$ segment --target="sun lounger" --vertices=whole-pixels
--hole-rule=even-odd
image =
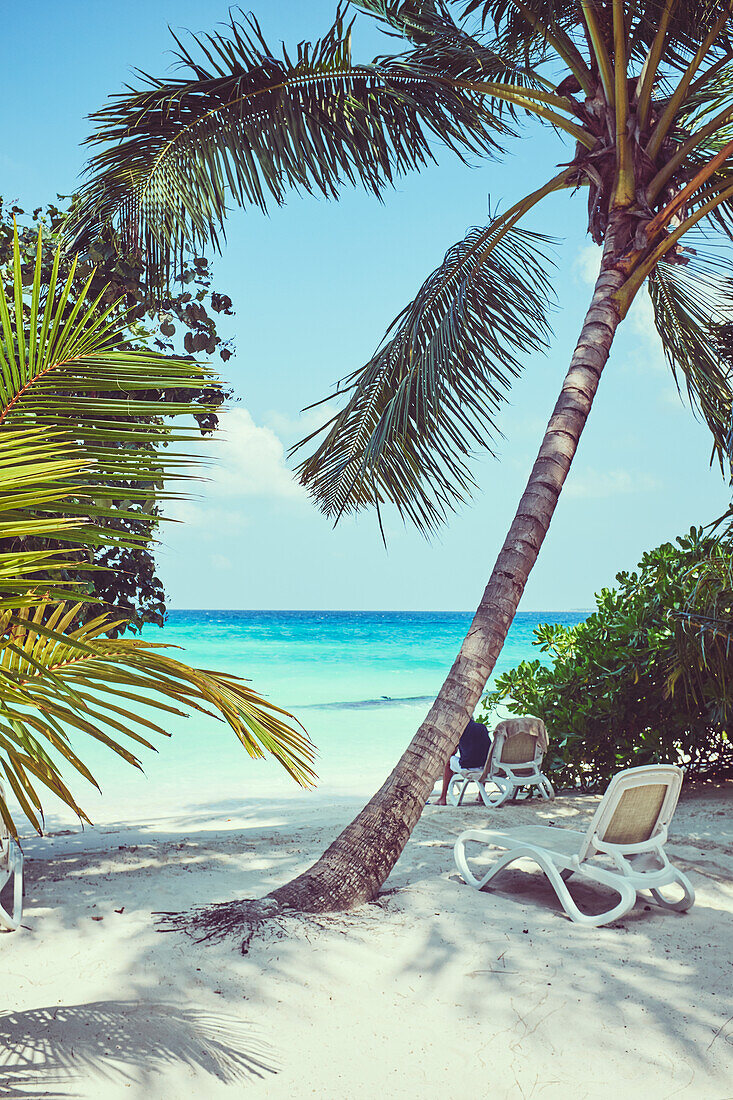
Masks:
[[[0,896],[5,891],[8,883],[12,880],[12,900],[9,911],[0,899],[0,929],[14,931],[19,927],[22,913],[23,873],[23,856],[18,844],[9,835],[3,822],[0,817]],[[0,784],[0,798],[5,796]]]
[[[554,791],[550,782],[541,770],[547,739],[544,725],[539,719],[528,718],[503,721],[495,728],[493,743],[486,763],[483,768],[475,769],[454,768],[455,773],[449,784],[447,799],[453,807],[460,805],[470,784],[475,782],[481,798],[487,807],[497,808],[516,795],[521,788],[536,788],[544,799],[554,799]],[[487,791],[487,786],[494,788]]]
[[[458,837],[454,851],[456,864],[467,884],[479,890],[488,884],[497,873],[515,861],[524,858],[532,859],[547,876],[567,914],[573,921],[596,927],[621,918],[631,910],[640,891],[648,890],[656,902],[665,909],[684,911],[691,907],[695,899],[693,887],[685,875],[670,863],[664,850],[668,828],[678,800],[683,774],[679,768],[666,765],[650,765],[626,770],[613,777],[587,831],[544,826],[524,826],[509,830],[467,830]],[[565,883],[573,876],[610,887],[620,895],[620,901],[609,910],[596,914],[583,913],[577,906]],[[468,867],[466,845],[474,842],[505,850],[504,854],[478,879]],[[682,888],[683,896],[675,901],[661,894],[662,888],[674,884]]]

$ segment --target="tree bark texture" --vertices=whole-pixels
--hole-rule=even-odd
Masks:
[[[585,426],[620,318],[614,295],[625,279],[613,265],[613,232],[609,232],[595,289],[565,380],[517,511],[474,618],[455,661],[429,713],[384,785],[309,870],[267,896],[281,909],[293,909],[303,912],[326,912],[347,909],[374,898],[400,856],[433,788],[478,702],[502,648],[528,578],[540,550]]]

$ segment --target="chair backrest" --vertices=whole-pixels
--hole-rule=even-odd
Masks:
[[[541,764],[544,753],[539,738],[531,733],[520,730],[508,736],[513,722],[502,722],[495,729],[491,748],[480,781],[484,781],[498,769],[501,775],[503,767],[511,768],[514,774],[524,775],[523,768],[529,773],[535,771]],[[536,718],[531,722],[539,722]]]
[[[670,765],[647,765],[622,771],[613,777],[592,820],[579,856],[582,860],[591,848],[597,847],[596,843],[616,845],[621,848],[643,844],[658,835],[671,821],[677,804],[684,774],[680,768]]]
[[[519,733],[509,737],[500,734],[502,742],[499,753],[495,758],[496,762],[507,764],[511,766],[531,763],[535,761],[538,744],[538,739],[528,733]]]

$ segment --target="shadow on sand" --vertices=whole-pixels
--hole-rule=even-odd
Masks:
[[[49,1100],[68,1100],[75,1095],[74,1082],[96,1077],[101,1091],[104,1083],[135,1084],[143,1095],[155,1095],[154,1078],[173,1063],[206,1073],[224,1083],[245,1083],[277,1072],[271,1047],[256,1036],[255,1028],[231,1016],[168,1004],[128,1001],[101,1001],[92,1003],[0,1013],[0,1099],[12,1100],[41,1095]]]

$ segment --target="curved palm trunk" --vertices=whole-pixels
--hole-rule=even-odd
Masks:
[[[401,854],[438,776],[442,771],[482,693],[504,643],[531,570],[537,558],[591,408],[620,318],[614,295],[625,279],[613,266],[613,233],[608,233],[601,270],[571,363],[519,506],[476,613],[456,659],[430,711],[390,776],[362,811],[309,870],[268,896],[279,907],[321,912],[345,909],[374,898]]]
[[[208,907],[194,915],[192,924],[210,935],[254,925],[285,910],[325,912],[347,909],[374,898],[400,856],[435,784],[478,702],[508,633],[529,575],[540,550],[587,419],[621,317],[614,295],[624,281],[624,275],[613,267],[612,235],[609,231],[596,287],[569,369],[516,514],[464,642],[432,708],[388,779],[365,807],[310,869],[258,902],[230,902]]]

